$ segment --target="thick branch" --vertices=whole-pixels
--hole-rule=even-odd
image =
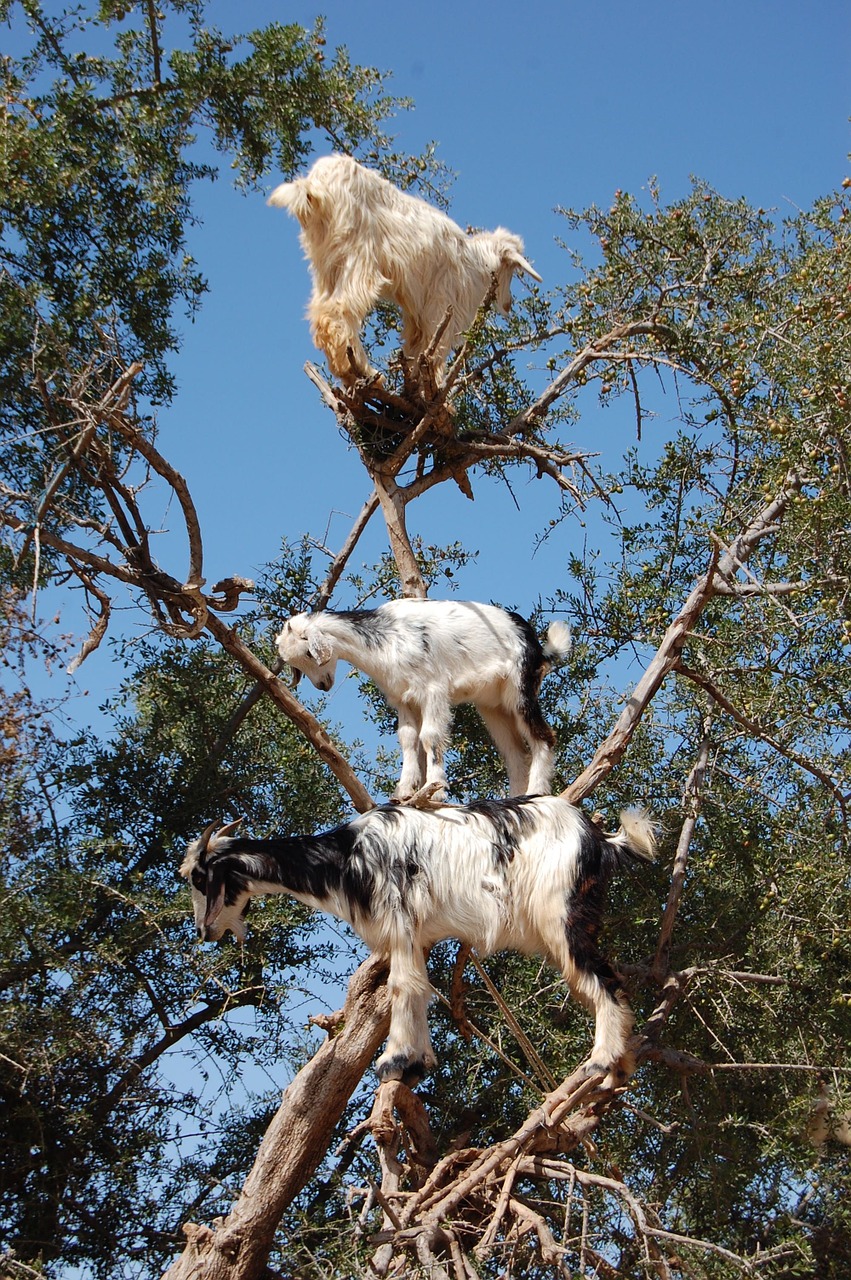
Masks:
[[[408,535],[405,520],[405,501],[403,493],[392,478],[373,473],[373,479],[386,524],[391,548],[398,569],[404,597],[423,599],[427,597],[427,589]]]
[[[597,750],[592,761],[573,783],[560,794],[576,805],[593,792],[608,775],[621,759],[647,707],[678,660],[683,645],[713,592],[713,578],[717,553],[713,552],[712,560],[706,573],[702,576],[666,633],[658,650],[628,701],[613,730]]]
[[[326,1041],[286,1089],[279,1111],[264,1135],[255,1163],[230,1214],[213,1229],[188,1223],[182,1228],[189,1241],[184,1252],[165,1273],[169,1280],[257,1280],[263,1273],[281,1215],[319,1165],[329,1145],[334,1128],[389,1028],[389,997],[386,985],[386,962],[373,956],[362,964],[349,982],[342,1031]]]
[[[614,728],[598,749],[592,761],[574,782],[560,794],[576,805],[593,792],[620,761],[646,709],[667,676],[679,664],[682,647],[708,602],[715,593],[715,575],[728,579],[746,562],[752,551],[762,538],[775,530],[791,498],[802,487],[798,475],[790,474],[783,490],[757,514],[749,526],[735,538],[727,551],[721,556],[719,546],[714,546],[709,566],[698,582],[667,631],[657,652],[629,699]]]

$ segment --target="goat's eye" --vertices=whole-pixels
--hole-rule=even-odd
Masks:
[[[193,886],[201,892],[206,892],[206,886],[207,878],[205,873],[199,869],[195,869],[191,874],[191,881]]]

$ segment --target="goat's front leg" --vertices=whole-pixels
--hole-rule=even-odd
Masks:
[[[388,981],[391,1000],[391,1022],[385,1050],[376,1063],[376,1071],[381,1081],[396,1079],[410,1087],[416,1084],[434,1068],[436,1059],[431,1043],[427,1018],[427,1009],[432,993],[422,948],[414,941],[400,940],[390,953],[390,971]]]
[[[443,760],[449,737],[451,717],[451,708],[447,699],[436,692],[431,692],[422,703],[421,713],[420,746],[425,756],[425,786],[433,786],[432,798],[437,802],[445,798],[446,778]]]
[[[400,704],[397,709],[398,721],[397,734],[402,754],[402,771],[400,779],[391,799],[397,802],[404,802],[421,788],[423,778],[424,758],[421,746],[421,720],[416,710],[408,705]]]
[[[312,298],[309,308],[312,338],[316,346],[325,353],[331,373],[345,384],[350,385],[359,377],[368,377],[374,372],[360,338],[360,328],[363,318],[361,314],[336,297],[320,297]]]

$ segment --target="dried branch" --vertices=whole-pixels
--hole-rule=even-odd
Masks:
[[[685,787],[684,806],[686,817],[682,826],[677,846],[668,897],[664,911],[652,971],[657,982],[661,985],[670,970],[669,960],[671,939],[684,886],[690,845],[696,827],[701,805],[704,778],[709,756],[710,742],[706,723],[696,762],[689,774]]]
[[[678,660],[676,664],[677,672],[706,692],[713,701],[755,739],[763,742],[780,755],[816,778],[833,796],[840,811],[844,825],[848,826],[848,800],[831,776],[812,761],[792,749],[767,732],[755,721],[737,709],[730,699],[725,696],[709,678]]]
[[[716,574],[729,578],[737,567],[745,564],[755,546],[768,534],[775,531],[793,495],[799,491],[802,482],[796,474],[790,473],[782,490],[754,518],[744,531],[738,535],[723,556],[717,544],[713,546],[709,565],[666,632],[656,654],[633,692],[612,731],[597,750],[591,762],[575,781],[560,794],[576,805],[593,792],[621,759],[647,707],[665,679],[679,664],[681,650],[706,605],[715,593]]]
[[[80,567],[69,561],[73,570],[84,585],[86,592],[97,600],[99,607],[98,616],[79,652],[66,667],[68,674],[73,674],[79,667],[90,653],[98,648],[108,628],[111,610],[111,601],[109,596],[99,588],[90,576]]]
[[[196,509],[184,477],[166,461],[153,444],[121,413],[113,412],[108,415],[108,423],[122,435],[134,451],[139,453],[159,476],[167,482],[180,503],[189,545],[189,566],[184,588],[188,593],[199,592],[204,583],[202,574],[203,554],[201,533]]]

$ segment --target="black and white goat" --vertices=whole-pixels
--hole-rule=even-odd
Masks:
[[[619,980],[597,947],[607,883],[613,871],[631,858],[652,860],[655,848],[653,828],[643,811],[625,811],[617,834],[607,835],[563,798],[550,796],[481,802],[432,810],[386,806],[374,809],[333,830],[315,836],[250,839],[231,834],[240,823],[212,824],[188,849],[180,872],[190,883],[196,925],[202,940],[218,940],[229,930],[241,941],[246,935],[245,914],[252,896],[282,892],[348,922],[373,952],[389,957],[392,1011],[388,1042],[375,1067],[380,1078],[414,1083],[436,1065],[426,1018],[431,992],[424,955],[438,941],[455,937],[485,954],[506,948],[546,956],[560,969],[573,995],[596,1015],[595,1036],[589,1065],[615,1075],[619,1066],[628,1072],[628,1042],[634,1020]]]
[[[308,311],[314,343],[326,354],[332,374],[347,382],[372,372],[359,335],[365,318],[381,299],[397,303],[403,314],[402,348],[409,358],[424,354],[450,307],[453,315],[433,354],[437,367],[471,325],[495,277],[495,305],[506,315],[511,307],[511,278],[517,270],[541,281],[523,254],[523,240],[501,227],[492,232],[465,233],[453,220],[421,199],[401,191],[377,173],[343,154],[318,158],[307,176],[278,186],[267,203],[288,209],[301,224],[301,241],[313,275],[313,292]]]
[[[286,622],[276,641],[279,656],[297,672],[305,673],[319,690],[329,690],[333,684],[337,660],[344,659],[373,679],[398,715],[398,734],[403,760],[401,777],[393,798],[406,801],[424,784],[437,800],[443,798],[446,781],[443,758],[449,738],[452,706],[474,703],[507,767],[510,795],[549,793],[555,737],[540,708],[538,693],[542,677],[553,663],[565,658],[570,646],[570,630],[564,622],[551,623],[543,647],[530,624],[519,615],[494,606],[467,602],[401,599],[372,610],[295,615]]]

